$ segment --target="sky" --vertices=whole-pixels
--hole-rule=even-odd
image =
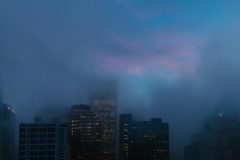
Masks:
[[[239,7],[240,3],[236,0],[221,0],[203,1],[187,0],[183,1],[175,0],[85,0],[60,1],[0,0],[0,31],[1,43],[0,47],[1,61],[4,65],[4,102],[12,105],[17,114],[17,122],[32,122],[33,117],[40,112],[50,108],[67,108],[74,104],[88,104],[88,89],[91,84],[104,80],[117,79],[118,83],[118,113],[132,113],[135,120],[149,120],[153,117],[161,117],[164,122],[168,122],[170,127],[170,160],[183,160],[183,146],[189,144],[191,135],[201,130],[204,119],[208,112],[214,109],[226,96],[236,100],[240,99],[240,63],[239,46],[240,36]],[[234,103],[231,107],[238,109],[238,105]]]

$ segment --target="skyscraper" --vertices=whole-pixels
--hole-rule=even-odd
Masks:
[[[151,121],[134,121],[131,114],[121,114],[120,117],[120,152],[119,150],[120,156],[120,160],[169,160],[169,132],[168,123],[163,123],[161,118],[152,118]]]
[[[2,108],[3,114],[3,119],[2,126],[1,131],[2,129],[2,135],[3,139],[2,140],[2,144],[3,148],[2,157],[3,160],[14,160],[16,155],[15,141],[15,116],[16,112],[14,111],[10,105],[4,104]]]
[[[116,141],[117,143],[116,134],[116,124],[117,120],[116,116],[117,106],[117,86],[115,81],[112,81],[108,82],[102,83],[98,85],[95,85],[92,91],[91,96],[93,110],[96,115],[97,118],[99,118],[102,124],[102,149],[103,159],[106,160],[115,160],[116,156]]]
[[[43,123],[40,117],[36,117],[34,123],[21,123],[19,126],[19,160],[33,159],[40,160],[67,160],[67,132],[68,134],[67,124],[60,123],[58,118],[53,118],[51,122],[51,123]]]
[[[214,111],[214,113],[210,113],[206,118],[203,126],[203,130],[199,133],[193,135],[190,145],[189,145],[184,148],[184,152],[185,160],[222,160],[240,160],[240,151],[239,153],[240,146],[240,117],[234,114],[227,114],[223,112],[219,111]]]
[[[0,132],[0,159],[3,159],[3,141],[2,143],[3,137],[3,128],[2,130],[3,126],[2,127],[3,123],[3,62],[2,58],[3,60],[2,54],[0,54],[0,129],[1,127]]]
[[[71,120],[70,124],[69,143],[69,150],[68,159],[75,160],[79,159],[80,160],[102,160],[102,131],[101,124],[98,117],[97,119],[96,116],[91,110],[91,107],[87,105],[75,105],[71,107]]]

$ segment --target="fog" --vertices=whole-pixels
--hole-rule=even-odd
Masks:
[[[106,1],[34,1],[26,0],[22,1],[2,0],[0,4],[1,62],[3,59],[4,69],[4,102],[12,105],[17,114],[17,123],[24,122],[32,122],[34,116],[58,109],[64,110],[75,104],[89,104],[89,89],[94,85],[98,85],[102,81],[117,80],[118,88],[118,113],[132,113],[135,120],[149,120],[153,117],[161,117],[164,122],[168,122],[170,127],[170,160],[183,160],[183,147],[189,143],[192,134],[201,130],[205,116],[217,106],[239,110],[240,86],[240,64],[239,29],[240,25],[238,21],[239,15],[238,2],[208,1],[195,2],[191,1],[180,2],[176,1],[126,1],[122,0]]]

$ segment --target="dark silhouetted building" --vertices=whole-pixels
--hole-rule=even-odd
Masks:
[[[228,115],[219,112],[219,113],[212,114],[207,117],[204,124],[203,130],[199,133],[192,136],[191,145],[184,147],[184,152],[185,160],[240,160],[240,117],[235,115]]]
[[[92,102],[93,110],[96,115],[97,118],[99,118],[102,124],[102,149],[103,159],[106,160],[115,160],[116,156],[116,146],[117,138],[116,134],[117,134],[116,128],[117,116],[116,118],[117,106],[117,88],[116,81],[109,81],[111,82],[107,82],[96,85],[92,88],[91,98]]]
[[[4,131],[3,126],[3,103],[0,102],[0,129],[1,127],[0,132],[0,159],[3,159],[3,147],[4,149],[3,140],[3,129]]]
[[[3,79],[2,75],[3,75],[2,73],[3,69],[2,54],[0,54],[0,129],[1,127],[0,132],[0,159],[3,159],[3,152],[4,154],[3,150],[4,152],[3,148],[4,150],[3,139]]]
[[[67,160],[67,135],[68,131],[67,124],[60,123],[58,118],[52,118],[52,119],[51,123],[43,123],[41,117],[35,117],[34,123],[28,123],[30,124],[22,123],[20,124],[19,131],[19,160]]]
[[[169,160],[169,130],[168,123],[163,123],[161,118],[152,118],[151,121],[134,121],[131,114],[121,114],[120,117],[120,152],[119,150],[120,156],[120,160]]]
[[[14,160],[16,155],[15,139],[15,116],[16,112],[14,111],[10,105],[4,104],[3,103],[1,110],[2,108],[2,123],[1,127],[2,141],[2,159],[5,160]]]
[[[71,117],[69,141],[69,150],[68,148],[69,154],[68,159],[73,160],[102,160],[102,128],[99,118],[97,118],[95,114],[91,111],[91,107],[87,105],[75,105],[71,107]]]

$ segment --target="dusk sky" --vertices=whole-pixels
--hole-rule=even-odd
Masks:
[[[4,102],[12,105],[17,114],[17,122],[32,122],[33,117],[46,108],[68,108],[72,105],[81,103],[88,104],[88,91],[90,84],[97,83],[101,80],[118,79],[118,113],[132,113],[135,120],[148,120],[152,117],[161,118],[170,125],[170,160],[183,160],[183,147],[189,143],[192,134],[201,130],[202,124],[207,113],[215,108],[222,101],[223,97],[230,97],[236,100],[240,99],[240,9],[240,1],[234,0],[203,0],[199,1],[191,0],[180,1],[175,0],[82,0],[62,1],[0,0],[0,35],[1,39],[0,54],[4,56]],[[238,108],[237,103],[231,107]]]

